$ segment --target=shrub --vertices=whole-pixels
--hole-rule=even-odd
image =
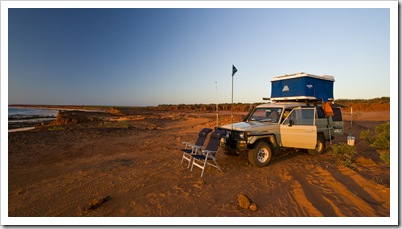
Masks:
[[[102,122],[98,124],[98,127],[103,128],[101,127],[110,128],[122,128],[126,129],[130,127],[130,125],[128,121],[126,120],[122,121],[119,121],[115,122],[117,121],[110,122],[112,121],[108,122],[109,121],[105,122]]]
[[[376,149],[379,154],[381,159],[389,166],[390,162],[390,124],[389,122],[380,125],[375,128],[374,132],[370,130],[365,130],[361,132],[360,137],[362,139],[368,144],[372,147]]]
[[[63,127],[61,126],[51,126],[53,127],[49,127],[48,130],[53,131],[63,130]]]
[[[329,154],[336,158],[338,162],[339,163],[346,166],[350,167],[354,167],[355,165],[353,158],[357,153],[355,150],[355,146],[351,146],[346,144],[346,143],[341,142],[341,143],[331,145],[330,149],[329,150]]]
[[[382,150],[390,149],[390,124],[389,122],[380,125],[375,128],[375,134],[376,134],[374,142],[371,145],[372,147],[377,149]]]
[[[387,166],[391,165],[390,164],[390,150],[377,150],[378,154],[379,152],[380,157]]]
[[[360,138],[364,140],[372,147],[379,150],[385,150],[390,149],[390,124],[389,122],[380,125],[375,128],[374,132],[370,130],[365,130],[361,132],[360,137]]]
[[[364,140],[367,144],[371,145],[374,141],[374,139],[373,134],[371,130],[365,130],[361,132],[360,135],[360,139]]]

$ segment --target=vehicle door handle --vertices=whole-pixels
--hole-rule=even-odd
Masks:
[[[312,131],[314,130],[308,130],[305,132],[310,133],[314,132]]]

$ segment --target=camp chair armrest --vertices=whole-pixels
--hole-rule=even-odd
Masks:
[[[206,150],[201,151],[204,153],[211,153],[209,154],[213,153],[212,154],[217,152],[218,151]]]
[[[187,146],[184,147],[188,148],[186,147],[193,147],[196,145],[194,143],[188,142],[181,142]]]
[[[200,154],[201,152],[202,146],[193,145],[192,148],[192,154]]]

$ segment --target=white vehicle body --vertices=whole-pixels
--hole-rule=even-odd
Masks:
[[[260,105],[253,109],[243,121],[238,123],[229,124],[219,127],[219,129],[224,129],[227,133],[221,141],[221,146],[226,154],[237,155],[246,152],[249,154],[249,161],[254,165],[260,167],[267,165],[272,156],[278,149],[285,148],[292,148],[307,149],[310,154],[320,154],[324,151],[326,143],[334,138],[334,135],[343,134],[343,122],[340,107],[333,106],[334,116],[325,116],[323,109],[322,103],[307,101],[301,102],[294,101],[290,102],[273,102]]]

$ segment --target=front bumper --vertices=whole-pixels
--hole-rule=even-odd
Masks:
[[[228,134],[221,139],[221,146],[224,150],[237,151],[244,151],[248,150],[248,144],[247,137],[244,132],[233,131],[231,130],[226,132]],[[243,138],[240,138],[241,134],[239,133],[243,133]]]
[[[221,143],[221,147],[224,149],[229,150],[243,151],[248,149],[247,146],[247,141],[241,140],[240,141],[233,139],[222,139]]]

